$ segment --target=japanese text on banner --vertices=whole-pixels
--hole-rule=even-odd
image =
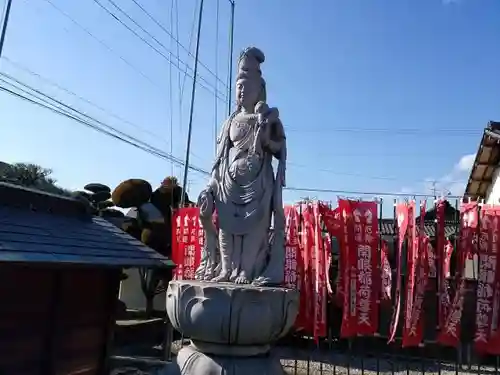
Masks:
[[[172,246],[172,259],[177,266],[174,273],[174,279],[194,279],[196,269],[199,265],[201,257],[201,252],[204,242],[204,232],[201,227],[199,221],[199,209],[195,207],[183,208],[176,211],[173,216],[174,230],[174,240]]]
[[[378,307],[377,303],[380,290],[381,279],[378,264],[379,260],[378,253],[378,229],[377,202],[364,202],[339,200],[339,206],[347,218],[347,238],[348,248],[347,252],[349,276],[349,288],[345,288],[346,297],[344,307],[349,309],[348,324],[344,332],[351,335],[374,335],[378,329]]]
[[[479,269],[476,304],[476,329],[474,341],[474,347],[478,353],[487,353],[489,350],[488,346],[491,332],[495,301],[495,291],[497,284],[497,251],[498,227],[499,219],[494,210],[483,207],[480,214],[479,251]]]
[[[410,336],[411,330],[411,324],[414,301],[414,296],[415,288],[417,261],[416,240],[415,201],[411,201],[408,205],[408,226],[407,249],[407,268],[405,276],[407,281],[406,284],[404,320],[403,333],[403,347],[410,346],[411,342]]]
[[[396,213],[398,232],[398,246],[396,255],[397,257],[396,283],[395,298],[395,306],[391,320],[389,331],[389,337],[388,341],[389,343],[394,341],[399,321],[401,306],[401,294],[402,282],[401,278],[402,274],[402,261],[401,257],[404,240],[408,229],[408,203],[401,203],[396,205]]]
[[[423,304],[428,280],[429,268],[427,245],[429,238],[425,235],[424,226],[424,220],[421,219],[419,223],[419,230],[418,237],[413,240],[413,250],[409,248],[409,254],[413,252],[413,259],[411,263],[413,268],[416,273],[414,280],[415,290],[413,298],[409,325],[403,332],[403,347],[417,346],[423,341],[424,331],[424,323]],[[420,207],[420,218],[425,218],[425,203],[423,202]]]
[[[456,279],[458,288],[454,296],[452,304],[445,322],[445,326],[440,331],[437,340],[440,344],[456,347],[460,344],[461,326],[461,321],[466,291],[466,286],[465,271],[466,261],[472,252],[474,234],[477,230],[478,218],[478,206],[477,202],[470,202],[472,203],[462,204],[460,208],[460,236],[458,244],[457,255]]]

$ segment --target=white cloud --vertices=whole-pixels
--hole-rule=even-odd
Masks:
[[[442,195],[447,195],[460,196],[464,193],[467,181],[475,159],[476,154],[467,154],[462,156],[452,168],[450,172],[438,178],[429,177],[424,180],[422,184],[413,188],[409,187],[404,187],[401,189],[401,193],[410,195],[413,192]]]
[[[450,193],[450,195],[457,196],[461,196],[464,194],[467,181],[462,181],[464,182],[457,182],[453,183],[448,186],[448,190]]]
[[[470,173],[471,170],[475,160],[476,154],[467,154],[462,157],[456,165],[455,168],[459,171]]]
[[[409,194],[409,195],[416,192],[415,191],[413,188],[409,187],[403,187],[402,189],[401,187],[400,193],[403,194]]]

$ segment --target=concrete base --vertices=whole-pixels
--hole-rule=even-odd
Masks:
[[[176,280],[170,282],[167,294],[167,312],[174,328],[183,333],[185,337],[190,337],[191,345],[180,350],[174,363],[166,367],[161,374],[170,375],[178,374],[189,375],[235,374],[242,375],[280,375],[284,373],[279,360],[273,356],[271,350],[272,344],[287,333],[294,323],[299,307],[299,292],[285,288],[265,287],[258,287],[250,285],[237,285],[233,283],[216,283],[187,280]]]
[[[279,359],[268,353],[262,356],[244,357],[218,356],[201,353],[192,346],[182,348],[173,363],[166,366],[157,375],[281,375],[285,374],[280,363]]]

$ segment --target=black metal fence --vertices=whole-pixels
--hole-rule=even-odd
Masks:
[[[402,349],[399,341],[388,346],[386,338],[357,338],[348,340],[333,338],[329,338],[316,342],[311,338],[301,337],[295,334],[279,342],[271,353],[280,359],[286,375],[313,375],[322,374],[326,375],[343,374],[445,374],[499,374],[500,365],[499,358],[495,356],[481,357],[476,356],[472,349],[472,343],[464,343],[458,349],[440,346],[432,342],[428,342],[417,348]],[[178,339],[174,345],[174,356],[182,344],[186,345],[190,342],[185,339]]]
[[[419,347],[411,348],[402,348],[400,339],[396,339],[395,343],[387,344],[387,337],[361,337],[350,339],[342,339],[338,337],[336,326],[340,325],[340,317],[336,314],[329,316],[328,337],[315,342],[312,338],[305,337],[299,333],[293,334],[280,341],[276,347],[275,354],[279,356],[287,374],[375,374],[411,374],[415,373],[430,374],[500,374],[500,358],[496,356],[478,356],[473,349],[473,336],[474,330],[469,329],[473,322],[471,318],[470,325],[462,334],[460,346],[456,348],[446,347],[439,345],[433,340],[428,337]],[[432,336],[430,329],[427,333]]]
[[[301,375],[318,374],[409,374],[417,373],[428,374],[500,374],[499,356],[478,356],[473,349],[473,338],[475,330],[476,291],[477,285],[476,276],[477,261],[471,261],[469,265],[471,275],[467,281],[467,289],[461,323],[460,347],[456,348],[444,347],[435,342],[438,330],[437,323],[437,282],[430,282],[430,287],[425,296],[424,309],[425,318],[424,341],[420,347],[403,349],[399,339],[388,345],[387,339],[393,304],[380,305],[378,337],[361,337],[350,339],[340,339],[340,327],[342,319],[342,310],[331,301],[328,303],[327,320],[327,337],[316,342],[311,338],[300,332],[295,332],[278,342],[272,354],[279,357],[287,374]],[[396,279],[396,269],[397,259],[405,259],[405,246],[400,257],[397,253],[395,221],[395,217],[380,219],[380,233],[390,245],[389,259],[393,270],[393,302]],[[445,213],[446,229],[446,237],[451,240],[456,249],[459,226],[459,200],[447,205]],[[435,226],[435,210],[429,210],[424,218],[426,234],[433,239]],[[189,343],[179,333],[174,332],[173,338],[172,354],[175,355],[180,346]],[[454,295],[454,272],[455,254],[453,254],[451,263],[450,295]],[[331,283],[335,280],[337,269],[335,249],[332,249],[334,254],[330,275]],[[165,357],[169,357],[169,348],[170,338],[166,336],[164,351]],[[402,286],[403,291],[406,279],[405,264],[403,263]],[[396,337],[401,337],[401,326],[404,319],[400,319]],[[401,303],[401,315],[404,310],[404,292]]]

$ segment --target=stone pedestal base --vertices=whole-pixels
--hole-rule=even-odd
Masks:
[[[207,355],[200,352],[190,345],[181,349],[173,363],[165,368],[159,375],[283,375],[284,373],[279,359],[269,354],[260,356],[246,357],[240,357]]]
[[[294,323],[299,307],[299,293],[294,290],[270,287],[257,287],[249,285],[238,285],[231,283],[216,283],[186,280],[170,281],[167,293],[167,311],[173,326],[191,340],[191,345],[180,350],[174,363],[163,370],[162,375],[233,375],[280,375],[284,373],[278,358],[273,357],[270,350],[273,343],[287,333]]]

